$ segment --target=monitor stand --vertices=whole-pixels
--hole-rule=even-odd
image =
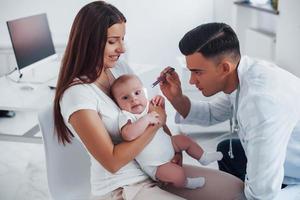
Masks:
[[[23,85],[19,88],[22,90],[26,91],[30,91],[34,90],[34,87],[27,85]]]
[[[21,90],[28,91],[34,90],[34,87],[33,87],[29,85],[22,85],[20,88]],[[21,73],[19,69],[18,68],[19,76],[19,80],[22,78],[23,74]]]
[[[51,61],[42,63],[40,64],[36,64],[34,67],[30,68],[24,68],[18,73],[23,74],[21,75],[19,80],[20,82],[36,84],[44,84],[48,82],[49,80],[53,79],[57,76],[59,72],[60,64],[58,61],[54,61],[52,59]]]
[[[6,74],[7,79],[17,84],[17,86],[20,90],[27,91],[31,91],[35,89],[37,87],[34,87],[34,83],[26,82],[22,80],[23,76],[23,75],[17,68],[18,73],[11,73],[7,75]]]

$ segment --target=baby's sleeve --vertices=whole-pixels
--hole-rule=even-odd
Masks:
[[[121,129],[129,122],[127,121],[133,122],[135,121],[134,118],[131,113],[124,111],[120,111],[119,114],[118,118],[119,122],[119,129],[121,133]]]

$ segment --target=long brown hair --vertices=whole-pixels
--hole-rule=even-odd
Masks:
[[[104,58],[103,58],[105,46],[107,41],[107,32],[108,28],[117,23],[126,22],[126,19],[120,11],[114,6],[103,1],[96,1],[86,5],[79,11],[74,20],[71,30],[67,46],[63,57],[56,90],[54,102],[54,122],[59,142],[66,144],[66,142],[71,143],[71,138],[75,136],[70,132],[65,124],[61,113],[60,102],[62,96],[66,89],[73,85],[81,83],[92,83],[100,76],[103,66]],[[80,80],[74,82],[75,77]]]

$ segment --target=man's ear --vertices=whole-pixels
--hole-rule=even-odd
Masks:
[[[232,63],[228,62],[227,60],[223,60],[220,64],[221,66],[220,67],[223,74],[226,75],[231,72],[232,68]]]

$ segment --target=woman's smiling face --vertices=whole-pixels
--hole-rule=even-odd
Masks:
[[[105,46],[104,55],[104,65],[106,68],[110,68],[114,66],[118,60],[121,54],[123,54],[125,51],[124,43],[125,29],[125,23],[119,23],[112,25],[107,31],[107,41]]]

